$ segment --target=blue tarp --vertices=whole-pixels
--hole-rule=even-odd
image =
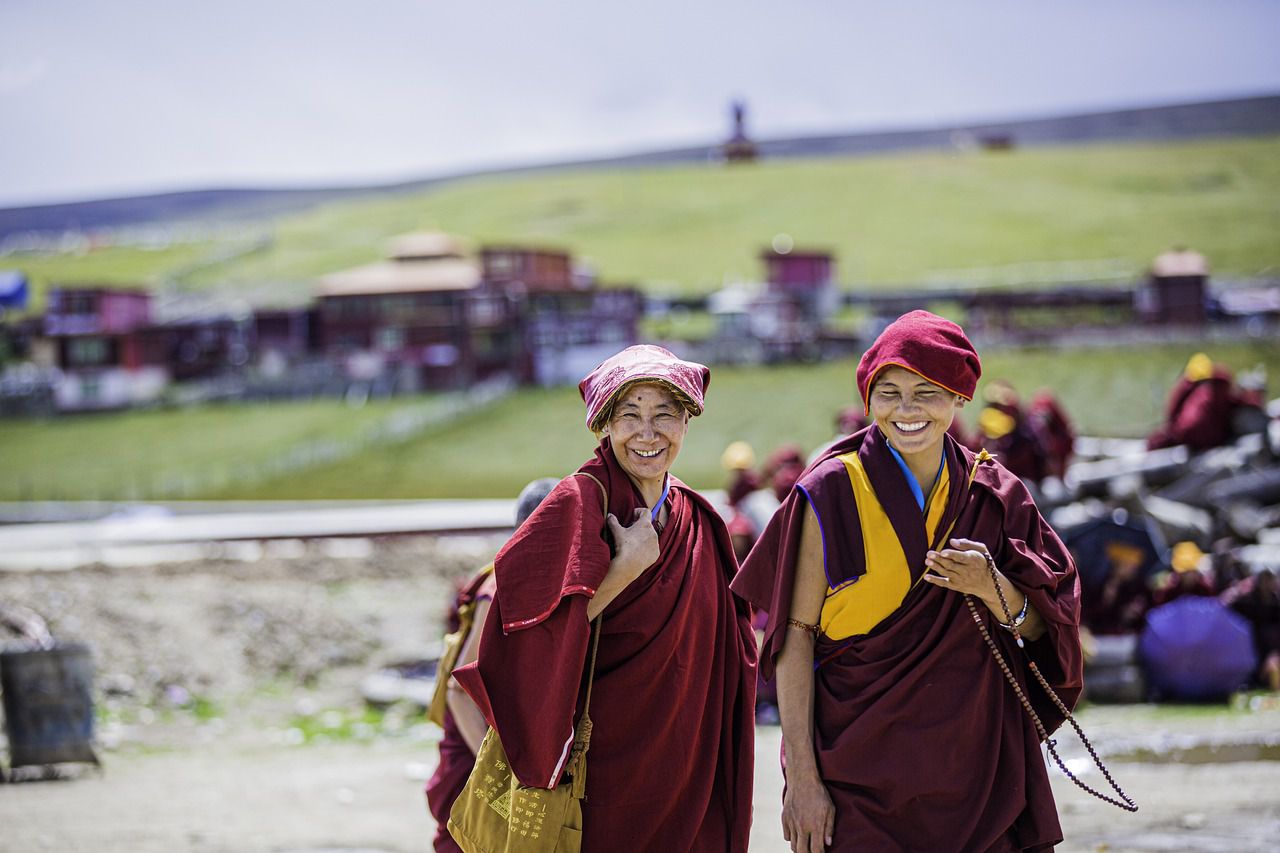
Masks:
[[[0,270],[0,308],[21,310],[27,307],[29,296],[29,287],[27,277],[19,270]]]

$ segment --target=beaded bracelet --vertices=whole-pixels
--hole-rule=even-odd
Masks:
[[[997,623],[1003,628],[1011,632],[1020,627],[1025,622],[1028,612],[1029,596],[1024,595],[1024,603],[1019,613],[1007,624],[996,619]]]
[[[1024,594],[1024,602],[1020,611],[1017,616],[1012,618],[1008,624],[996,618],[996,623],[1006,630],[1013,632],[1025,622],[1028,613],[1029,597]],[[1006,615],[1008,617],[1008,608],[1001,591],[996,580],[996,569],[994,559],[989,552],[984,551],[983,554],[994,583],[997,587],[997,592],[1000,593],[1001,602],[1004,607]],[[1021,646],[1021,638],[1018,642]]]
[[[816,636],[820,633],[819,625],[809,624],[793,618],[788,618],[787,623],[788,625],[810,633]]]

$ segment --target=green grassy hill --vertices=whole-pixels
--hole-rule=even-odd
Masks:
[[[505,241],[557,245],[591,261],[604,280],[677,293],[703,293],[715,289],[727,278],[754,279],[761,275],[757,254],[777,232],[789,233],[799,245],[832,249],[838,257],[840,279],[851,286],[882,286],[948,276],[955,271],[1027,262],[1115,260],[1138,276],[1155,254],[1174,243],[1185,243],[1206,252],[1217,274],[1252,276],[1280,269],[1280,137],[1229,140],[1020,149],[1011,152],[917,153],[852,158],[774,161],[733,168],[715,165],[579,171],[463,180],[429,191],[367,200],[343,201],[276,220],[269,247],[226,260],[227,244],[184,245],[161,250],[107,249],[69,256],[9,256],[2,265],[23,268],[34,278],[37,295],[53,281],[90,281],[156,284],[167,281],[176,289],[214,288],[236,292],[262,303],[298,303],[308,300],[315,276],[381,257],[386,238],[409,230],[437,227],[480,242]]]
[[[299,450],[358,439],[388,420],[448,402],[445,397],[408,398],[351,409],[339,402],[230,406],[61,418],[44,422],[0,420],[0,500],[163,498],[430,498],[514,496],[529,479],[572,471],[591,454],[596,441],[583,425],[583,407],[574,387],[545,390],[529,389],[404,441],[375,441],[337,461],[292,469],[280,462],[298,458]],[[693,422],[675,472],[696,488],[723,486],[719,456],[729,441],[751,441],[761,460],[781,443],[796,442],[807,452],[832,437],[835,413],[855,401],[852,359],[822,365],[715,369],[704,415]],[[1165,397],[1194,347],[1162,346],[1064,352],[1041,348],[984,352],[984,377],[1009,379],[1028,398],[1043,385],[1055,389],[1081,433],[1126,436],[1143,436],[1160,421]],[[1237,371],[1264,364],[1274,387],[1280,374],[1280,345],[1239,343],[1212,346],[1208,352]],[[971,422],[974,406],[962,413]]]
[[[860,158],[777,161],[730,169],[716,165],[580,171],[470,180],[399,196],[339,202],[277,220],[268,246],[240,254],[232,244],[193,244],[151,250],[109,249],[45,257],[10,255],[0,265],[24,268],[35,280],[38,303],[49,282],[86,281],[232,291],[262,303],[305,303],[320,274],[381,257],[385,238],[414,229],[439,228],[482,242],[521,242],[561,246],[592,262],[605,280],[672,292],[707,293],[728,278],[758,277],[757,253],[775,233],[791,233],[798,245],[831,248],[838,256],[841,280],[854,287],[915,283],[965,270],[1039,261],[1114,261],[1137,277],[1153,255],[1175,241],[1206,252],[1217,274],[1252,276],[1280,270],[1280,137],[1259,139],[1025,149],[1006,153],[922,153]],[[574,388],[522,391],[496,405],[398,442],[362,438],[401,414],[435,406],[442,398],[402,400],[350,410],[337,401],[61,418],[49,422],[0,421],[0,500],[145,497],[300,498],[458,497],[512,495],[530,478],[572,470],[593,448]],[[852,361],[815,366],[716,370],[707,414],[695,422],[676,472],[698,488],[720,486],[719,453],[730,440],[748,439],[762,457],[784,441],[810,449],[831,436],[834,412],[853,401]],[[1044,384],[1056,389],[1083,432],[1142,436],[1158,421],[1165,394],[1191,351],[1187,346],[1076,351],[1021,350],[986,353],[987,376],[1009,378],[1027,395]],[[1280,374],[1280,346],[1242,343],[1212,347],[1211,354],[1237,370],[1265,363],[1274,387]],[[324,463],[325,448],[333,443],[365,447]]]

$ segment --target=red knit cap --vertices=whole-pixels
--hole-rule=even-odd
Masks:
[[[857,387],[864,401],[864,411],[868,413],[871,387],[878,373],[886,367],[902,367],[967,400],[972,400],[981,371],[981,364],[977,352],[959,325],[924,310],[916,310],[899,317],[884,330],[861,358],[856,373]]]
[[[594,431],[599,429],[610,405],[623,388],[640,381],[651,381],[666,385],[693,417],[703,412],[705,391],[710,382],[710,369],[702,364],[681,360],[668,350],[652,345],[636,345],[627,348],[603,362],[579,383],[579,390],[587,408],[587,426]]]

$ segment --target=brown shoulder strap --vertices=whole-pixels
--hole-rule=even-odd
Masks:
[[[595,667],[598,644],[602,621],[602,616],[598,616],[593,623],[593,635],[586,694],[584,702],[584,717],[589,707]],[[587,477],[600,487],[602,498],[602,506],[604,514],[608,516],[608,496],[606,488],[600,480],[588,472],[578,471],[574,475]]]
[[[583,711],[576,728],[570,758],[566,768],[572,777],[571,796],[577,799],[585,798],[586,758],[590,745],[593,728],[593,723],[590,717],[589,710],[599,639],[602,623],[602,616],[598,616],[593,623],[593,634],[586,692]]]
[[[595,482],[600,489],[602,497],[602,506],[605,517],[608,515],[608,497],[607,490],[601,481],[593,475],[587,472],[579,471],[574,473],[570,476],[584,476]]]
[[[577,726],[568,769],[572,776],[572,796],[578,799],[585,797],[586,755],[589,749],[593,727],[589,712],[603,616],[599,615],[592,623],[592,636],[590,657],[588,665],[588,675],[583,710]],[[608,493],[603,483],[590,473],[580,471],[573,474],[589,478],[599,486],[601,492],[603,514],[608,517]]]
[[[586,690],[584,701],[583,716],[587,715],[589,711],[599,639],[602,627],[602,616],[598,616],[593,622],[592,635],[592,641]]]
[[[583,717],[587,718],[593,683],[599,637],[602,627],[602,614],[593,621],[593,635],[586,692],[584,703]],[[600,480],[590,473],[579,471],[574,474],[589,478],[597,484],[601,491],[604,516],[608,517],[608,496],[606,488]],[[590,728],[588,725],[585,741],[583,745],[584,754],[590,739]]]

